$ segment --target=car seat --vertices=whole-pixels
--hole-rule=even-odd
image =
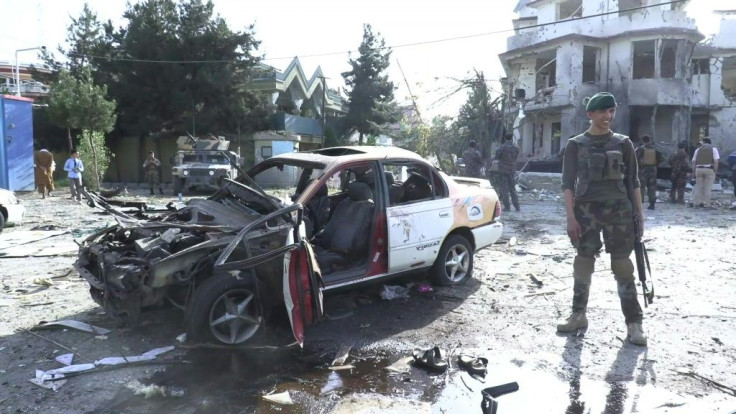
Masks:
[[[375,206],[371,199],[372,193],[370,187],[362,182],[354,181],[348,185],[348,197],[338,204],[324,228],[318,239],[317,259],[323,274],[328,274],[336,270],[347,267],[350,262],[365,260],[368,251],[371,225],[373,221]]]

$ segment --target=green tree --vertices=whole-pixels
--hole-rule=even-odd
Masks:
[[[399,115],[394,98],[394,84],[388,78],[386,71],[388,69],[391,52],[379,34],[374,34],[370,24],[365,24],[363,38],[358,50],[360,55],[357,59],[350,59],[349,63],[352,69],[342,74],[347,87],[346,93],[348,97],[348,112],[344,120],[352,130],[357,130],[359,134],[359,144],[362,145],[364,136],[368,134],[379,135],[382,131],[382,127],[399,119]]]
[[[468,89],[468,95],[467,102],[461,107],[454,126],[461,136],[460,148],[456,148],[456,152],[460,152],[467,147],[467,143],[471,140],[478,142],[481,152],[487,159],[490,155],[493,142],[497,141],[502,131],[501,97],[492,99],[489,87],[483,72],[476,70],[473,76],[461,81],[461,89]]]
[[[104,136],[101,145],[93,139],[96,133],[106,133],[112,130],[115,124],[115,102],[107,99],[107,87],[95,85],[92,79],[91,71],[86,67],[81,67],[79,73],[79,79],[64,69],[60,74],[58,82],[52,86],[49,98],[49,114],[52,121],[62,127],[67,129],[70,151],[72,147],[71,136],[71,129],[80,129],[87,132],[82,134],[82,138],[88,138],[84,145],[89,145],[89,151],[92,157],[92,163],[87,163],[87,169],[91,168],[95,180],[86,182],[91,187],[100,188],[100,179],[106,170],[108,162],[100,162],[108,152],[104,144]],[[100,151],[100,159],[98,159],[98,151]]]
[[[105,135],[99,131],[93,131],[84,129],[77,137],[78,143],[77,148],[80,154],[80,158],[86,167],[82,174],[85,185],[92,189],[99,189],[101,180],[109,166],[112,157],[114,156],[108,148],[105,141]]]

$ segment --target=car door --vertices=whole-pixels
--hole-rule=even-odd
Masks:
[[[384,174],[398,177],[395,184],[387,183],[390,192],[399,189],[404,189],[400,197],[389,194],[386,214],[388,227],[389,261],[389,274],[417,268],[429,267],[434,263],[444,238],[454,224],[452,204],[445,187],[439,184],[432,167],[419,161],[383,163]],[[418,192],[409,192],[413,182],[420,183],[424,189]]]
[[[283,292],[285,304],[294,336],[300,346],[303,346],[305,327],[319,320],[323,313],[323,302],[321,277],[315,256],[311,245],[303,239],[291,250],[285,254],[284,261],[283,284]]]

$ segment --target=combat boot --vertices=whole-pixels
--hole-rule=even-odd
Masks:
[[[634,345],[645,346],[647,345],[647,338],[643,330],[641,323],[629,323],[627,326],[628,335],[627,336],[628,340]]]
[[[587,328],[588,324],[585,312],[573,312],[564,322],[557,325],[557,331],[563,333],[568,332],[572,332],[582,328]]]

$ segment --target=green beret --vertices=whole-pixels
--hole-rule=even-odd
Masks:
[[[615,108],[617,106],[615,98],[611,93],[607,92],[599,92],[589,99],[586,105],[586,111],[588,112],[603,109]]]

